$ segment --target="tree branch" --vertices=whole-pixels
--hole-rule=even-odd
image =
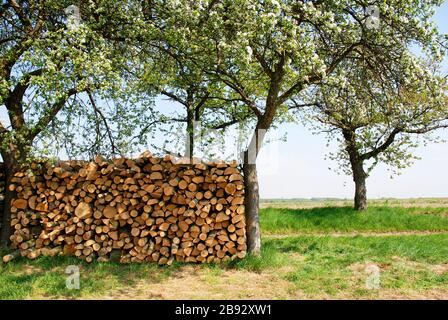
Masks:
[[[111,129],[110,128],[106,118],[99,108],[97,106],[93,96],[91,92],[87,90],[87,94],[91,103],[95,113],[99,115],[106,129],[107,134],[112,148],[112,155],[116,155],[118,150],[118,154],[121,154],[117,147],[115,145]]]
[[[32,141],[43,129],[47,127],[50,122],[55,118],[57,114],[64,106],[70,97],[78,93],[77,89],[73,88],[68,91],[66,97],[62,98],[58,101],[54,103],[44,115],[40,118],[35,126],[28,131],[27,138]]]
[[[34,76],[38,76],[42,74],[46,69],[45,68],[41,68],[41,69],[34,70],[25,74],[15,87],[13,91],[11,92],[11,96],[16,102],[21,101],[22,101],[24,95],[29,86],[31,78]]]
[[[395,138],[402,130],[398,128],[394,128],[394,130],[390,133],[388,137],[384,142],[383,144],[371,151],[363,154],[362,153],[361,157],[363,160],[367,160],[376,157],[381,153],[387,150],[387,149],[395,140]]]
[[[258,50],[254,50],[253,54],[262,67],[265,73],[266,73],[271,79],[274,73],[270,67],[269,66],[267,62],[257,51]]]
[[[165,90],[162,90],[161,93],[162,94],[179,103],[185,106],[186,107],[188,107],[188,103],[187,102],[183,100],[179,97],[172,93]]]

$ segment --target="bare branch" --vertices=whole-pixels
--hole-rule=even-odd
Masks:
[[[121,153],[116,146],[114,142],[112,131],[109,126],[108,122],[106,118],[102,112],[98,107],[91,92],[87,90],[87,94],[89,98],[90,103],[91,103],[95,113],[99,115],[106,129],[107,134],[112,148],[112,153],[113,155],[117,154],[122,154]]]

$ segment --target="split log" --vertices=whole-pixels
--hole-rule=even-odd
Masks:
[[[4,256],[3,257],[3,262],[6,263],[7,263],[13,260],[21,255],[21,251],[19,250],[17,250],[13,252]]]

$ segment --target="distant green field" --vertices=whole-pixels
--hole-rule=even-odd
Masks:
[[[390,207],[370,207],[366,212],[358,212],[349,207],[319,207],[321,208],[297,209],[285,209],[269,208],[261,209],[260,218],[263,231],[269,233],[290,233],[297,232],[301,233],[336,232],[379,232],[402,231],[448,231],[448,208],[412,208]]]
[[[306,208],[323,207],[344,207],[353,206],[353,199],[321,198],[314,198],[312,199],[261,199],[260,204],[261,208],[265,208],[269,207],[280,208],[302,209]],[[406,207],[443,207],[448,208],[448,198],[417,198],[407,199],[386,198],[382,199],[369,199],[367,203],[371,206]]]

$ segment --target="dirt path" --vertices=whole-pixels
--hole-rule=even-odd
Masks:
[[[369,237],[376,237],[399,236],[406,236],[419,235],[423,236],[432,235],[448,234],[448,231],[392,231],[388,232],[339,232],[317,233],[299,233],[301,232],[282,234],[263,234],[263,238],[273,239],[280,238],[297,237],[302,236],[325,237],[329,236],[332,237],[354,237],[358,236]]]

